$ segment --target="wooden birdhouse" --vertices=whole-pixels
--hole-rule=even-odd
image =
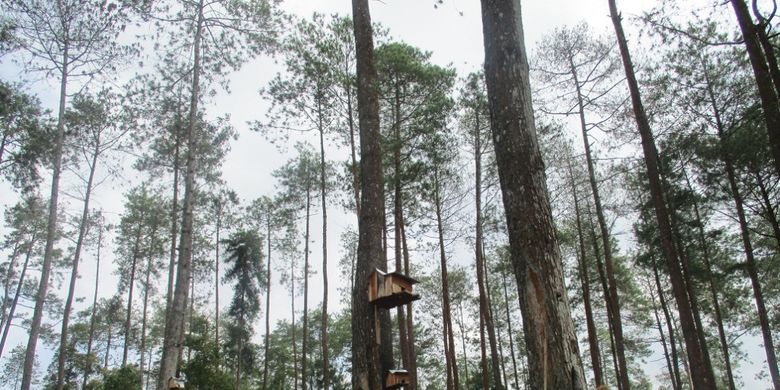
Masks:
[[[172,390],[175,389],[185,389],[185,386],[183,381],[179,379],[174,377],[170,377],[168,380],[168,389]]]
[[[385,385],[386,389],[399,389],[405,387],[411,383],[410,375],[407,370],[389,370],[386,376],[386,381]]]
[[[379,270],[374,270],[369,277],[368,290],[369,302],[381,308],[388,309],[409,303],[416,300],[420,299],[420,295],[413,292],[413,286],[417,281],[407,276],[397,272],[389,273],[385,273]]]

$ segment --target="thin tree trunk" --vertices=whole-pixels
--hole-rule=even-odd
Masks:
[[[518,373],[515,350],[513,341],[514,337],[512,327],[512,322],[510,314],[510,307],[506,277],[506,273],[502,266],[501,270],[503,293],[504,291],[504,297],[505,309],[508,327],[508,332],[510,349],[511,357],[512,357],[513,373],[515,384],[515,388],[519,388],[520,383],[519,380]]]
[[[99,226],[96,258],[95,277],[95,287],[93,295],[93,299],[90,317],[90,321],[87,345],[87,350],[86,354],[87,358],[85,361],[84,374],[82,385],[82,388],[85,388],[92,370],[92,366],[90,356],[92,352],[92,348],[94,337],[96,321],[97,300],[99,288],[100,275],[100,258],[103,240],[103,229],[102,222]]]
[[[397,271],[402,270],[402,246],[401,239],[403,200],[402,194],[401,173],[401,143],[400,128],[401,114],[400,110],[401,102],[401,92],[397,79],[394,86],[393,125],[393,135],[394,139],[393,160],[394,211],[393,209],[394,223],[394,237],[395,267]],[[405,309],[402,305],[397,308],[397,316],[399,332],[399,339],[402,367],[407,367],[409,363],[409,346],[407,332],[407,325],[405,317]]]
[[[298,375],[297,346],[296,339],[295,316],[295,277],[294,260],[291,264],[291,278],[290,276],[291,284],[291,288],[290,292],[291,300],[291,333],[292,337],[293,359],[294,386],[293,389],[297,390],[298,386]]]
[[[509,237],[510,251],[516,277],[531,376],[529,380],[530,387],[536,389],[585,389],[584,377],[568,300],[564,286],[561,260],[545,180],[544,166],[539,149],[531,104],[527,56],[524,46],[520,7],[520,0],[481,0],[485,54],[485,73],[491,116],[491,125]]]
[[[442,207],[440,193],[440,183],[438,175],[438,169],[434,166],[434,198],[438,232],[438,240],[440,251],[440,257],[441,277],[443,301],[442,307],[443,311],[443,324],[445,331],[445,335],[448,346],[447,352],[448,370],[452,370],[452,381],[453,389],[460,389],[458,368],[454,350],[455,347],[452,327],[447,264],[444,241],[444,234],[442,218]]]
[[[755,178],[761,194],[762,206],[765,210],[766,215],[764,217],[772,228],[773,234],[778,247],[780,247],[780,223],[778,223],[778,219],[775,211],[775,207],[769,196],[769,192],[762,176],[760,172],[753,162],[750,168]]]
[[[8,302],[10,295],[12,277],[17,265],[16,260],[19,253],[19,244],[17,241],[14,245],[9,258],[9,263],[6,269],[5,279],[3,285],[3,289],[4,291],[2,299],[2,307],[0,308],[0,312],[2,315],[2,319],[0,319],[0,329],[2,329],[8,317]]]
[[[309,250],[310,233],[311,181],[310,172],[306,172],[307,177],[306,188],[306,208],[304,255],[304,281],[303,304],[303,320],[301,358],[301,382],[303,390],[307,389],[308,380],[307,376],[308,342],[308,298]]]
[[[411,302],[406,305],[406,323],[409,360],[408,365],[406,368],[409,372],[411,377],[411,383],[410,390],[417,390],[417,375],[416,352],[416,345],[414,340],[413,302]],[[400,219],[401,225],[401,239],[403,247],[404,271],[406,275],[411,275],[410,262],[410,256],[407,244],[405,225],[405,220],[402,209],[402,214]]]
[[[360,187],[361,185],[359,173],[359,168],[356,156],[355,124],[353,112],[352,99],[352,90],[349,81],[345,81],[344,86],[347,96],[346,100],[347,106],[347,121],[349,129],[350,145],[351,159],[352,165],[351,170],[353,183],[353,191],[356,211],[356,215],[360,216],[360,204],[361,200],[360,195]],[[345,75],[348,75],[350,71],[348,61],[345,61]]]
[[[141,236],[141,230],[139,226],[136,231],[136,235],[132,255],[132,260],[129,281],[126,316],[124,328],[124,340],[123,353],[122,366],[127,365],[128,356],[130,344],[131,322],[132,316],[132,305],[136,270],[138,258],[140,257],[140,248],[139,248]]]
[[[29,390],[32,381],[37,344],[40,333],[45,301],[48,290],[50,273],[55,250],[54,246],[58,233],[57,225],[58,221],[58,201],[63,152],[64,134],[65,129],[64,116],[66,107],[67,89],[70,62],[69,53],[69,42],[66,38],[63,44],[63,53],[60,65],[61,75],[57,127],[54,145],[53,164],[46,243],[34,310],[30,327],[29,337],[25,355],[21,386],[21,390]],[[62,37],[69,37],[66,24],[62,33]]]
[[[480,353],[481,377],[481,384],[483,390],[490,390],[490,385],[489,383],[490,375],[488,374],[487,351],[486,333],[485,328],[484,314],[480,309],[479,313],[480,323],[479,321],[480,339]]]
[[[193,219],[193,210],[195,202],[195,174],[196,142],[198,126],[198,104],[200,92],[201,37],[204,21],[203,11],[204,3],[200,0],[194,36],[194,49],[193,74],[189,118],[186,137],[187,143],[184,206],[182,212],[182,228],[179,247],[179,254],[175,288],[170,309],[167,314],[164,336],[158,385],[158,390],[165,390],[168,379],[176,375],[184,332],[184,325],[185,311],[187,307],[188,291],[191,274]]]
[[[579,198],[571,164],[570,161],[568,168],[569,172],[570,184],[572,188],[574,203],[579,249],[579,276],[582,288],[583,296],[583,301],[585,312],[588,337],[592,368],[594,372],[594,379],[596,387],[598,387],[605,384],[601,364],[601,355],[598,337],[590,301],[590,284],[586,261],[587,255],[580,211]]]
[[[3,328],[2,338],[0,340],[0,357],[2,356],[7,339],[14,316],[23,285],[30,258],[32,256],[34,237],[27,251],[18,282],[12,303],[11,304],[7,318]]]
[[[777,358],[772,337],[769,318],[764,301],[763,293],[754,256],[750,233],[746,218],[742,197],[736,179],[736,173],[730,156],[726,149],[724,132],[722,128],[718,127],[718,134],[721,150],[721,158],[724,163],[728,181],[739,223],[743,247],[745,254],[745,265],[751,282],[765,350],[767,357],[767,363],[775,390],[780,390],[780,374],[778,367]]]
[[[682,390],[682,378],[679,369],[679,360],[678,358],[676,338],[673,326],[673,320],[666,302],[663,289],[661,285],[658,267],[653,257],[654,263],[653,268],[656,287],[658,292],[659,300],[665,319],[667,326],[673,364],[673,369],[675,390]]]
[[[326,175],[325,150],[324,145],[324,133],[323,116],[321,112],[317,114],[319,119],[320,151],[320,177],[322,216],[322,257],[323,294],[321,320],[321,347],[323,370],[322,374],[323,378],[323,388],[328,389],[330,384],[329,361],[328,338],[328,266],[327,235],[327,213],[326,190],[327,188]]]
[[[266,213],[266,227],[267,257],[267,281],[265,316],[265,327],[266,325],[265,339],[263,369],[263,384],[262,389],[267,390],[268,365],[270,337],[270,304],[271,282],[271,257],[272,253],[271,238],[271,223],[270,206]]]
[[[67,297],[65,303],[62,322],[60,340],[60,345],[58,357],[57,381],[56,386],[56,390],[62,390],[64,386],[65,363],[67,355],[69,328],[68,330],[70,316],[75,292],[75,286],[78,275],[78,269],[83,245],[87,232],[89,224],[89,206],[92,189],[98,158],[100,154],[100,138],[98,135],[95,140],[96,144],[92,152],[90,170],[87,180],[80,225],[72,264],[71,275]]]
[[[712,299],[714,312],[714,317],[718,330],[719,338],[723,355],[728,384],[730,390],[736,390],[731,364],[728,342],[723,323],[720,302],[715,284],[711,262],[709,246],[706,239],[704,228],[704,224],[700,214],[698,203],[695,196],[693,196],[693,205],[697,228],[697,234],[701,248],[703,252],[703,259],[707,274],[707,281]],[[688,188],[693,194],[693,188],[686,172],[685,177]]]
[[[376,390],[384,388],[383,373],[392,366],[393,362],[389,314],[385,310],[381,311],[369,304],[366,287],[369,275],[374,269],[386,270],[386,254],[383,250],[382,242],[383,216],[384,207],[382,157],[381,153],[379,123],[379,108],[377,90],[377,77],[373,54],[373,42],[371,21],[368,0],[352,0],[352,6],[356,52],[358,104],[361,158],[361,200],[360,204],[358,258],[355,285],[353,292],[352,335],[352,387],[357,390]]]
[[[144,291],[142,315],[140,350],[139,366],[141,383],[143,383],[146,359],[147,323],[148,305],[150,288],[151,276],[153,266],[153,259],[151,255],[148,256],[147,266],[144,284]],[[156,234],[156,230],[151,236],[152,238]]]
[[[220,346],[220,334],[219,330],[220,326],[220,318],[219,314],[220,310],[219,290],[220,284],[219,273],[220,251],[220,232],[221,228],[223,204],[222,199],[218,199],[218,208],[216,217],[215,248],[215,316],[215,345]],[[219,354],[219,348],[217,348],[217,354]]]
[[[179,192],[179,179],[180,163],[179,159],[181,138],[180,135],[181,132],[177,123],[176,128],[174,151],[173,174],[173,192],[171,208],[171,222],[170,233],[171,237],[170,244],[170,255],[168,273],[168,281],[166,295],[166,319],[170,312],[170,308],[173,298],[174,284],[176,272],[177,239],[178,231],[178,214]],[[177,118],[179,117],[177,111]]]
[[[617,284],[614,273],[613,259],[609,231],[604,214],[595,171],[595,166],[592,155],[585,115],[585,108],[577,71],[573,59],[569,57],[570,71],[573,77],[577,97],[579,117],[592,196],[604,251],[604,262],[608,286],[605,292],[607,306],[612,313],[609,317],[611,322],[616,354],[619,370],[617,374],[620,390],[630,390],[630,382],[628,374],[623,337],[622,322],[619,295],[617,289]]]
[[[773,154],[775,170],[780,176],[780,106],[778,102],[778,91],[773,88],[773,82],[767,62],[767,58],[760,45],[759,37],[747,6],[744,0],[730,0],[740,28],[751,65],[760,98],[769,139],[770,148]],[[772,375],[775,388],[780,390],[780,378],[775,370]]]
[[[458,309],[460,317],[459,326],[461,335],[461,339],[463,355],[462,365],[464,369],[465,383],[469,383],[468,362],[467,357],[466,344],[465,323],[464,319],[462,303],[460,301],[458,304]]]
[[[650,190],[656,216],[660,231],[661,245],[663,249],[678,310],[691,367],[694,386],[697,389],[711,389],[715,387],[715,381],[713,371],[709,370],[704,360],[702,348],[699,342],[690,306],[685,289],[685,284],[679,262],[679,257],[672,241],[673,235],[669,219],[669,212],[663,198],[663,191],[659,171],[658,155],[652,131],[643,106],[639,89],[624,32],[622,26],[621,17],[618,12],[615,0],[608,0],[611,18],[615,29],[618,44],[624,66],[636,122],[641,139],[647,176],[650,184]]]
[[[666,339],[661,322],[656,303],[655,295],[651,289],[649,289],[653,311],[656,322],[656,326],[659,333],[664,355],[665,360],[667,365],[667,369],[669,374],[673,389],[677,389],[678,387],[672,363],[672,361],[667,344]]]

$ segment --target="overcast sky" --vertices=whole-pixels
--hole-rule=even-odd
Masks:
[[[388,29],[391,37],[432,52],[431,62],[440,65],[453,65],[461,77],[480,68],[484,57],[479,0],[447,0],[435,10],[436,0],[376,0],[370,2],[372,19]],[[230,114],[233,124],[241,136],[231,144],[231,151],[225,162],[223,175],[231,189],[236,190],[242,200],[246,202],[263,195],[273,195],[274,183],[270,172],[282,165],[289,157],[267,142],[261,135],[250,131],[247,122],[264,118],[269,104],[261,100],[258,92],[281,68],[270,59],[261,57],[246,64],[242,69],[231,76],[230,94],[220,93],[206,108],[211,116]],[[584,20],[598,33],[612,33],[606,0],[537,0],[523,2],[523,16],[526,45],[531,50],[542,36],[559,26],[572,25]],[[329,306],[333,312],[343,307],[336,289],[344,285],[336,265],[340,257],[339,236],[345,227],[355,225],[355,215],[333,208],[330,214],[329,242],[331,287]],[[306,18],[314,13],[351,15],[351,2],[347,0],[288,0],[281,5],[287,12]],[[125,181],[97,190],[95,206],[106,208],[115,220],[122,211],[122,194],[127,189]],[[311,279],[310,305],[316,306],[321,300],[321,269],[319,219],[318,215],[313,218],[313,235],[315,239],[311,261],[316,274]],[[273,321],[289,317],[289,299],[284,291],[280,291],[278,279],[274,282],[273,304],[271,311]],[[94,272],[91,254],[86,256],[77,297],[91,296]],[[648,10],[655,2],[650,0],[621,0],[618,5],[622,10],[626,19],[644,10]],[[34,84],[44,103],[55,110],[57,82],[50,82]],[[0,64],[0,76],[7,80],[17,79],[22,76],[6,61]],[[330,144],[328,151],[330,160],[343,161],[348,157],[342,149]],[[652,360],[659,356],[654,356],[647,364],[646,369],[651,377],[662,367],[662,362]],[[474,259],[465,256],[453,259],[454,263],[469,265]],[[750,386],[753,369],[742,377]],[[100,292],[105,296],[113,295],[114,291],[107,287]],[[751,354],[759,366],[763,361],[761,355]],[[256,326],[257,335],[262,335],[263,327],[259,321]],[[7,188],[3,187],[1,199],[7,199]],[[634,30],[626,23],[632,40]],[[17,335],[16,343],[23,342],[21,335]],[[71,204],[69,208],[76,209],[78,205]]]

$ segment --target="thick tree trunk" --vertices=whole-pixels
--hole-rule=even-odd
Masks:
[[[614,271],[611,241],[607,224],[603,209],[595,171],[595,165],[593,160],[585,115],[585,109],[580,85],[577,70],[572,58],[570,58],[570,71],[573,77],[577,97],[579,117],[591,190],[594,202],[595,211],[600,231],[602,246],[604,250],[604,263],[608,285],[608,289],[605,293],[607,307],[611,313],[610,320],[619,370],[617,374],[620,390],[630,390],[630,385],[624,347],[620,301]]]
[[[96,258],[95,277],[95,287],[93,295],[93,300],[91,310],[86,354],[87,358],[85,361],[84,374],[82,384],[82,389],[86,387],[90,375],[92,371],[92,366],[90,356],[91,355],[94,338],[96,322],[97,300],[99,288],[100,275],[100,258],[103,240],[103,227],[102,222],[99,226]]]
[[[194,49],[193,74],[189,118],[186,137],[187,144],[185,186],[182,215],[182,225],[175,287],[169,311],[167,312],[158,384],[158,390],[166,390],[167,380],[176,375],[184,333],[184,321],[187,305],[188,291],[192,268],[193,209],[195,202],[195,174],[196,142],[198,127],[198,106],[200,91],[201,37],[204,21],[203,10],[204,2],[200,0],[194,35]]]
[[[763,111],[771,149],[774,159],[775,170],[780,176],[780,104],[778,100],[778,92],[773,86],[773,82],[767,62],[767,57],[761,48],[759,37],[747,6],[744,0],[730,0],[736,16],[743,38],[753,72]],[[780,378],[773,375],[773,380],[776,388],[780,388]]]
[[[382,240],[384,200],[383,191],[383,176],[379,124],[379,109],[377,91],[377,78],[373,55],[373,42],[371,21],[368,0],[352,0],[352,6],[356,52],[361,161],[361,201],[360,205],[358,257],[355,285],[353,292],[352,333],[352,387],[357,390],[376,390],[384,388],[383,379],[384,374],[393,364],[389,313],[369,304],[366,288],[369,274],[375,269],[386,270],[386,255],[383,249]]]
[[[32,380],[37,344],[40,333],[45,301],[48,290],[50,273],[55,250],[54,245],[57,240],[58,204],[59,189],[62,165],[63,148],[65,127],[64,116],[66,107],[67,87],[70,60],[69,53],[69,42],[65,39],[60,66],[61,75],[57,127],[54,143],[53,166],[48,218],[46,243],[35,305],[33,313],[25,356],[21,385],[21,390],[29,390]],[[68,37],[67,27],[62,36]]]
[[[58,357],[57,379],[56,390],[62,390],[64,386],[65,363],[67,356],[67,352],[68,346],[67,342],[69,331],[68,327],[75,291],[75,286],[78,275],[78,268],[82,250],[89,224],[89,207],[93,184],[98,158],[100,154],[100,137],[96,137],[96,145],[92,152],[90,170],[86,185],[81,220],[72,264],[71,275],[68,292],[64,308],[60,339],[60,345]]]
[[[585,312],[588,337],[592,368],[594,372],[594,379],[596,387],[605,384],[603,376],[603,371],[601,367],[601,354],[599,344],[597,331],[593,317],[590,299],[590,284],[586,261],[587,255],[580,211],[579,198],[571,164],[569,161],[569,176],[573,194],[579,249],[579,278],[581,283],[583,296],[583,301]]]
[[[523,38],[520,5],[520,0],[482,0],[482,13],[485,50],[485,75],[491,111],[491,125],[507,223],[512,263],[515,270],[530,368],[529,386],[535,389],[585,389],[585,382],[567,296],[564,286],[561,259],[550,208],[543,162],[541,158],[532,111],[527,59]]]
[[[659,172],[658,154],[650,125],[645,112],[624,32],[622,26],[621,17],[618,12],[615,0],[608,0],[610,12],[623,62],[635,117],[640,135],[646,168],[646,172],[650,185],[650,190],[656,216],[660,231],[661,244],[669,272],[671,283],[680,316],[680,320],[691,366],[694,388],[699,389],[711,389],[715,387],[715,381],[713,372],[707,368],[703,355],[702,347],[699,342],[689,301],[688,301],[678,255],[672,240],[673,235],[669,219],[669,212],[663,198],[663,189]]]

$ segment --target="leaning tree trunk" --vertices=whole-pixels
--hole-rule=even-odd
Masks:
[[[645,112],[624,32],[622,26],[621,17],[618,12],[615,0],[608,0],[611,18],[615,29],[618,44],[624,66],[636,122],[640,134],[647,176],[650,184],[650,190],[657,221],[659,226],[661,243],[669,272],[671,283],[678,309],[681,324],[690,362],[694,387],[698,389],[711,389],[715,387],[715,381],[713,372],[707,368],[703,355],[702,347],[699,342],[689,301],[687,295],[677,252],[672,241],[673,235],[669,219],[669,212],[663,198],[663,189],[659,172],[658,154],[650,125]]]
[[[160,371],[158,381],[158,390],[166,390],[168,378],[175,377],[184,334],[184,321],[187,305],[189,282],[191,274],[193,218],[195,179],[196,138],[198,115],[198,104],[200,91],[201,37],[204,21],[203,11],[204,3],[200,0],[194,36],[194,49],[193,74],[189,118],[186,137],[187,144],[185,186],[182,215],[182,225],[179,248],[179,254],[175,288],[170,307],[166,316]]]
[[[496,387],[500,389],[502,387],[499,369],[496,335],[492,314],[488,309],[490,306],[490,301],[486,290],[485,271],[485,261],[483,251],[482,200],[482,150],[480,128],[480,121],[479,110],[475,108],[475,127],[474,148],[475,170],[475,206],[476,212],[475,231],[475,258],[479,296],[479,311],[483,312],[485,327],[487,331],[491,357],[491,370],[492,378]],[[488,372],[483,372],[482,376],[488,376]]]
[[[601,201],[592,154],[585,115],[585,108],[577,71],[574,61],[570,58],[570,71],[574,81],[578,106],[578,112],[583,140],[589,180],[604,253],[604,262],[608,288],[605,292],[607,307],[610,313],[610,319],[618,366],[618,371],[617,375],[621,390],[630,390],[630,382],[628,374],[625,353],[620,305],[620,301],[615,277],[612,252],[612,245],[608,228]]]
[[[383,388],[383,373],[392,366],[393,362],[389,313],[378,309],[369,303],[366,289],[369,275],[374,269],[386,270],[386,255],[383,249],[382,240],[384,202],[382,161],[379,125],[379,108],[377,90],[377,76],[374,63],[372,30],[368,0],[353,0],[352,5],[356,53],[361,160],[361,199],[359,221],[358,259],[355,284],[353,289],[352,332],[352,385],[354,389],[365,390],[377,390]]]
[[[546,186],[546,179],[533,118],[527,58],[523,39],[520,0],[481,0],[485,51],[485,75],[491,112],[491,125],[507,224],[512,262],[516,276],[530,368],[529,385],[535,389],[585,389],[585,381],[567,295],[564,287],[562,264]]]
[[[23,287],[27,269],[28,269],[29,261],[32,255],[35,238],[35,234],[30,242],[20,274],[13,300],[12,300],[7,318],[3,326],[2,338],[0,338],[0,357],[2,356],[7,339],[21,292]]]
[[[80,225],[73,260],[69,287],[64,309],[61,330],[60,345],[58,357],[57,379],[56,390],[62,390],[64,386],[65,362],[67,355],[67,342],[69,331],[68,327],[75,291],[75,287],[78,276],[78,270],[81,254],[89,223],[89,207],[93,184],[98,158],[100,154],[100,137],[96,137],[96,145],[92,152],[90,170],[87,180]]]
[[[780,104],[778,100],[778,92],[773,87],[773,82],[767,62],[767,58],[760,45],[759,38],[748,8],[744,0],[730,0],[738,21],[753,72],[761,102],[771,150],[773,154],[775,170],[780,176]],[[776,388],[780,388],[780,379],[773,374],[773,381]]]
[[[96,322],[97,300],[99,288],[100,274],[100,258],[102,246],[103,232],[102,223],[99,227],[97,246],[95,275],[95,287],[93,295],[93,299],[90,317],[90,322],[88,334],[87,348],[86,355],[83,379],[82,384],[82,389],[86,388],[88,379],[92,369],[91,359],[89,358],[92,352]]]
[[[579,202],[579,198],[570,161],[569,161],[569,176],[573,194],[579,249],[579,276],[582,288],[584,309],[585,309],[586,321],[591,360],[594,376],[595,384],[597,388],[604,384],[603,372],[601,366],[601,354],[599,344],[597,331],[593,317],[590,299],[590,284],[587,267],[585,243],[582,225]]]
[[[70,60],[69,55],[69,42],[65,39],[60,67],[61,75],[57,127],[54,143],[53,165],[46,242],[41,272],[29,334],[28,342],[25,355],[21,385],[21,390],[29,390],[32,380],[37,344],[40,333],[44,307],[47,293],[50,273],[55,250],[54,245],[57,239],[58,207],[59,186],[61,174],[65,125],[64,116],[66,107],[67,87]],[[68,37],[67,27],[62,36]]]
[[[659,333],[661,343],[663,350],[668,372],[673,389],[678,389],[677,383],[673,368],[672,361],[663,328],[658,311],[658,309],[653,291],[650,288],[649,293],[653,310],[654,317],[656,322],[656,327]]]

